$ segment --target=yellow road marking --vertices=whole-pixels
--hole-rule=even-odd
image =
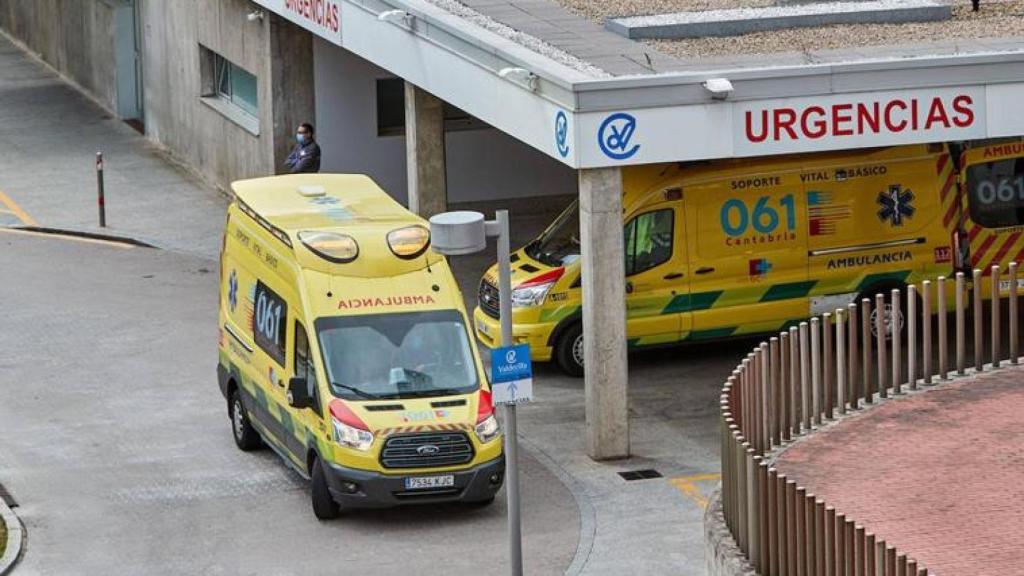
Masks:
[[[8,208],[10,212],[19,218],[23,224],[30,226],[38,226],[37,222],[23,210],[11,199],[4,193],[0,190],[0,202]]]
[[[707,507],[708,499],[701,491],[697,484],[699,482],[717,481],[722,477],[717,473],[671,478],[670,482],[684,494],[688,498],[697,504],[703,509]]]
[[[89,238],[66,234],[54,233],[46,233],[14,228],[6,228],[0,227],[0,233],[18,234],[51,238],[57,238],[84,243],[88,243],[104,245],[124,249],[132,249],[137,246],[131,244],[95,238]]]

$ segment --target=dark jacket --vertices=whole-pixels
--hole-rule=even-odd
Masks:
[[[321,153],[320,148],[316,141],[310,141],[303,144],[297,144],[286,160],[285,164],[292,174],[299,173],[315,173],[320,171],[320,159]]]

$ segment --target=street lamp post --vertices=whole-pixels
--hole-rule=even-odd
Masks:
[[[513,345],[509,224],[507,210],[500,210],[495,212],[495,221],[485,221],[482,213],[468,211],[460,211],[441,213],[430,218],[431,246],[434,251],[446,255],[465,255],[481,251],[486,248],[486,237],[497,237],[499,305],[501,333],[501,346]],[[510,548],[510,573],[514,576],[523,576],[522,562],[516,404],[509,403],[505,405],[505,420],[506,428],[504,443],[507,465],[506,486]]]

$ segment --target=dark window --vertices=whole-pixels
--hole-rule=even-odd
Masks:
[[[285,367],[285,350],[287,315],[287,305],[284,300],[260,281],[258,280],[254,296],[253,329],[255,343],[281,366]]]
[[[405,135],[405,107],[404,98],[405,92],[404,81],[400,78],[385,78],[376,80],[376,99],[378,136],[384,136]],[[473,117],[467,113],[455,107],[445,103],[444,108],[445,131],[478,129],[487,128],[487,124]]]
[[[973,221],[986,228],[997,228],[1024,225],[1024,158],[1013,158],[1004,160],[969,166],[967,173],[967,182],[970,214]]]
[[[671,258],[673,245],[673,227],[674,215],[672,209],[663,209],[638,215],[629,222],[624,229],[624,237],[626,258],[625,267],[626,275],[633,275],[648,270],[666,262]]]
[[[295,322],[294,357],[294,377],[305,380],[307,384],[307,389],[314,400],[315,406],[319,406],[318,390],[315,369],[309,353],[309,346],[307,334],[303,326],[299,322]]]

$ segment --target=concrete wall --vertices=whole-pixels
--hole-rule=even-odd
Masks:
[[[0,5],[0,28],[21,42],[61,73],[75,82],[111,111],[117,107],[114,48],[114,3],[95,0],[1,0]]]
[[[362,172],[370,175],[400,202],[407,200],[407,182],[404,135],[379,137],[377,133],[375,80],[392,76],[384,70],[344,50],[314,37],[314,72],[316,91],[316,128],[323,155],[322,170],[326,172]],[[448,203],[496,199],[575,194],[577,186],[575,171],[494,129],[447,132],[446,140]]]

